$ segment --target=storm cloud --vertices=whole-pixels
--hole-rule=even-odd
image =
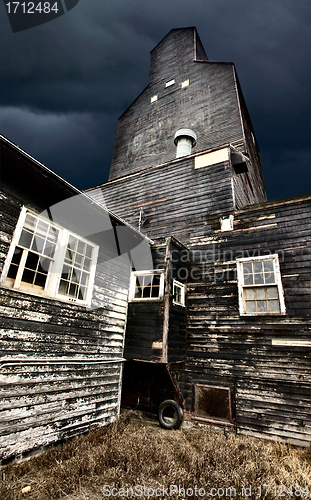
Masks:
[[[234,61],[259,144],[268,198],[273,199],[311,192],[311,148],[310,144],[311,72],[310,58],[311,46],[311,3],[304,0],[256,0],[251,2],[247,0],[160,0],[156,2],[145,0],[81,0],[71,11],[55,20],[28,30],[12,33],[3,2],[0,6],[0,38],[1,42],[0,63],[0,132],[79,188],[83,189],[107,181],[118,117],[147,85],[149,66],[149,52],[172,28],[196,26],[209,60]]]

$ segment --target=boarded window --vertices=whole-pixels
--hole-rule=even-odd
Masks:
[[[229,388],[211,386],[199,385],[199,384],[195,386],[195,417],[206,420],[211,421],[228,423],[232,422],[231,397],[231,393]]]

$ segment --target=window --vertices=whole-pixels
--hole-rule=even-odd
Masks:
[[[29,212],[23,208],[17,225],[11,246],[5,264],[2,279],[4,286],[27,292],[85,304],[89,304],[90,302],[98,251],[98,247],[63,228],[57,227],[52,223]]]
[[[200,420],[205,420],[211,422],[229,424],[233,422],[232,413],[231,391],[230,388],[224,387],[211,386],[196,384],[195,387],[195,405],[194,418]]]
[[[160,300],[163,298],[164,290],[164,271],[140,271],[138,272],[132,272],[131,278],[130,291],[129,299],[133,301],[156,300]]]
[[[173,304],[184,306],[185,306],[185,285],[175,280],[173,282]]]
[[[279,267],[278,257],[276,254],[265,257],[261,257],[241,259],[237,259],[240,313],[242,315],[264,315],[285,314],[285,305]]]

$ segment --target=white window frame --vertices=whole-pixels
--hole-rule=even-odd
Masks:
[[[185,307],[185,296],[186,288],[185,284],[182,283],[174,279],[173,282],[173,304],[176,305],[180,306]],[[180,288],[181,292],[181,302],[175,301],[174,298],[175,295],[174,290],[175,286],[176,287]]]
[[[276,254],[272,254],[270,255],[263,256],[244,258],[239,258],[236,260],[237,264],[237,273],[239,296],[239,310],[241,316],[266,316],[285,315],[286,313],[285,303],[280,271],[278,255]],[[244,293],[244,289],[249,288],[254,288],[267,287],[269,286],[277,286],[278,294],[278,298],[280,307],[280,311],[276,312],[246,312],[245,309]],[[250,262],[266,261],[268,260],[272,260],[274,269],[275,279],[275,283],[260,285],[256,284],[247,286],[244,283],[243,264]]]
[[[164,270],[147,270],[143,271],[132,271],[131,274],[129,294],[129,301],[134,302],[157,301],[162,301],[164,294]],[[159,293],[159,297],[135,297],[136,282],[136,278],[141,276],[150,275],[150,274],[155,275],[160,275]]]
[[[29,210],[23,206],[14,232],[12,240],[5,262],[0,281],[1,286],[23,293],[55,299],[68,303],[72,303],[90,306],[91,302],[99,247],[93,243],[78,235]],[[11,284],[6,284],[7,277],[11,263],[15,250],[18,245],[21,233],[24,226],[27,213],[38,219],[58,229],[59,233],[54,254],[47,277],[44,288],[24,285],[21,281],[22,272],[23,273],[27,255],[30,250],[23,250],[22,258],[18,266],[18,270],[16,278],[12,278]],[[70,236],[74,237],[83,242],[93,247],[89,277],[87,288],[86,297],[84,300],[73,297],[66,296],[58,293],[58,288],[62,273],[68,240]]]

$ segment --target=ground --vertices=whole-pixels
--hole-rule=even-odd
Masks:
[[[107,498],[155,498],[184,500],[189,498],[264,498],[268,500],[279,498],[311,498],[311,449],[294,449],[284,444],[253,439],[210,430],[208,426],[204,428],[183,430],[163,430],[156,424],[134,421],[123,415],[118,421],[107,427],[100,427],[83,436],[79,436],[30,459],[2,467],[1,471],[0,500],[97,500]]]

